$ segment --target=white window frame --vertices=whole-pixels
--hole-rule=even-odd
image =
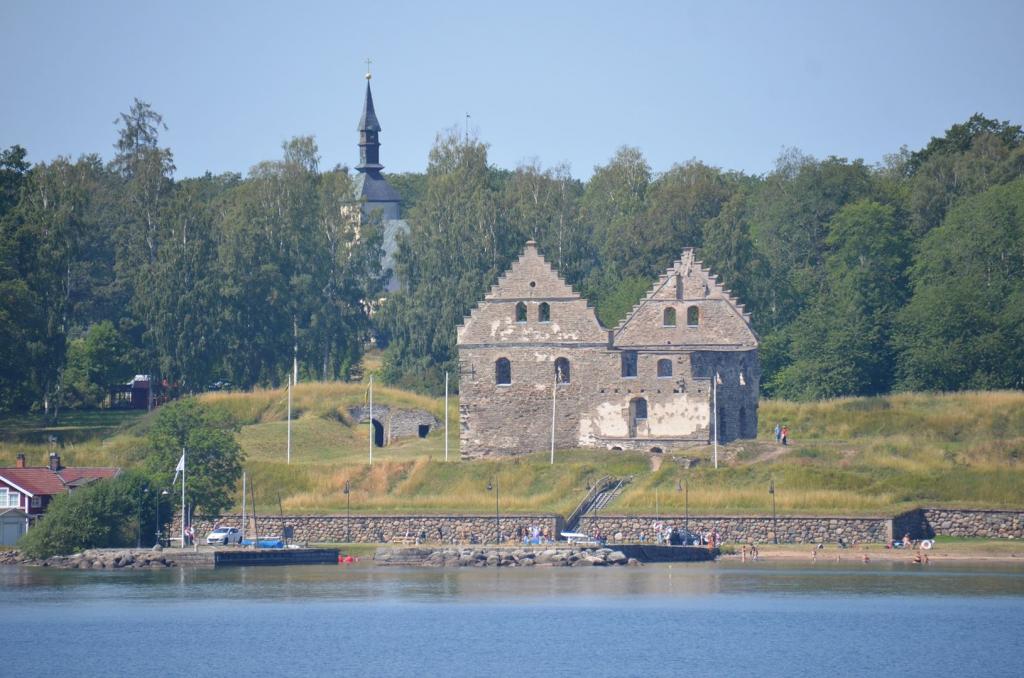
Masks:
[[[19,508],[21,493],[18,492],[5,487],[0,487],[0,508]]]

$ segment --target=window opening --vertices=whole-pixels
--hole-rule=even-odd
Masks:
[[[515,313],[516,323],[525,323],[527,320],[527,310],[525,302],[520,302],[516,304]]]
[[[495,364],[495,374],[496,384],[501,385],[506,385],[511,384],[511,366],[510,361],[506,358],[499,358]]]
[[[621,377],[637,377],[637,351],[623,351],[621,359]]]
[[[571,379],[570,368],[570,363],[568,359],[560,356],[555,362],[555,371],[556,383],[561,384],[569,384]]]
[[[547,302],[543,302],[539,305],[538,316],[538,320],[543,323],[550,322],[550,307]]]
[[[663,326],[668,327],[676,327],[676,310],[673,308],[668,308],[664,310],[663,319]]]
[[[687,324],[692,327],[699,326],[699,308],[696,306],[690,306],[687,310]]]
[[[673,370],[672,361],[669,359],[660,359],[657,364],[657,376],[660,378],[668,378],[673,376]]]

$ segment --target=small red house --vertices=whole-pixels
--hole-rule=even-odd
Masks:
[[[24,454],[18,454],[15,467],[0,467],[0,512],[5,512],[9,519],[12,515],[24,516],[22,529],[16,530],[10,519],[6,522],[0,538],[0,544],[11,545],[30,525],[31,521],[42,515],[55,495],[72,492],[76,488],[99,479],[116,477],[121,469],[110,467],[62,467],[59,454],[51,453],[48,467],[27,467]]]

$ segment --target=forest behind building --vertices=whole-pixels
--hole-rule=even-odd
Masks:
[[[800,400],[912,390],[1017,389],[1024,387],[1024,135],[1020,126],[978,115],[953,125],[920,149],[897,148],[879,166],[839,157],[813,158],[793,148],[782,153],[770,173],[754,176],[684,159],[666,171],[654,172],[639,150],[624,145],[586,180],[574,178],[567,165],[500,168],[489,164],[485,141],[453,131],[439,133],[424,172],[387,175],[401,195],[409,232],[399,239],[395,268],[403,288],[381,301],[386,281],[380,266],[384,233],[379,223],[354,220],[353,173],[346,167],[323,168],[312,136],[284,141],[281,157],[258,163],[246,173],[175,178],[173,150],[160,145],[165,121],[149,105],[137,99],[111,130],[114,152],[108,162],[97,154],[30,165],[20,145],[0,153],[0,412],[99,406],[111,385],[150,373],[178,393],[199,392],[216,380],[242,388],[283,384],[297,359],[301,379],[352,379],[371,340],[384,349],[383,379],[399,387],[438,394],[447,370],[458,385],[455,328],[533,237],[545,258],[593,305],[605,326],[613,327],[688,246],[748,308],[761,342],[763,395]]]

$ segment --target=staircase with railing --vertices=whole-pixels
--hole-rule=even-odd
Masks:
[[[599,511],[605,508],[621,495],[624,486],[632,480],[632,476],[624,478],[615,478],[611,476],[604,476],[593,484],[585,497],[571,514],[567,517],[564,531],[569,533],[580,532],[586,516],[596,517]]]

